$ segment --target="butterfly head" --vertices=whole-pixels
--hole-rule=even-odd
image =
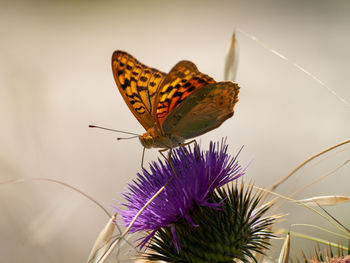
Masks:
[[[139,139],[143,147],[148,148],[146,149],[152,148],[153,144],[154,144],[154,140],[152,136],[150,134],[146,133],[144,134],[143,135],[139,137]]]

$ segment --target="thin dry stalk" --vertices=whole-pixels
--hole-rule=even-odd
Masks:
[[[270,187],[271,192],[272,191],[276,190],[278,186],[279,186],[287,180],[292,176],[299,170],[308,163],[318,157],[336,148],[346,144],[350,143],[350,139],[344,141],[334,145],[312,156],[300,164],[294,169],[286,176],[276,183]]]

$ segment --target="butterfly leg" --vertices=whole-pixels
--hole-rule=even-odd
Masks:
[[[145,150],[146,149],[144,146],[142,154],[141,167],[142,171],[144,169],[143,162],[144,164],[144,160]]]
[[[189,145],[193,143],[195,144],[195,149],[197,150],[195,150],[197,154],[198,159],[200,157],[200,153],[197,141],[195,139],[191,141],[180,145],[180,146],[184,151],[185,152],[186,152],[185,147],[185,146]]]
[[[176,177],[176,173],[173,165],[171,161],[172,148],[165,148],[160,150],[159,149],[159,153],[165,158],[163,159],[166,159],[170,165],[173,172]],[[168,150],[169,150],[168,155],[168,157],[165,156],[163,152],[167,151]]]

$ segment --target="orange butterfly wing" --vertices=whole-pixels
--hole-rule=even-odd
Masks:
[[[204,86],[215,82],[215,80],[207,75],[199,72],[195,64],[189,61],[179,61],[170,71],[165,78],[157,95],[153,115],[155,115],[157,119],[159,127],[165,119],[175,108],[178,105],[187,97],[197,90]]]
[[[169,114],[162,123],[162,130],[165,135],[170,134],[173,136],[179,136],[185,139],[188,139],[199,136],[218,127],[227,119],[233,116],[233,109],[238,100],[239,87],[238,84],[231,82],[215,82],[217,83],[208,84],[197,90],[190,95],[180,104],[173,110]]]
[[[239,86],[231,82],[217,82],[211,77],[200,72],[192,62],[188,61],[181,61],[174,66],[168,74],[146,66],[139,62],[134,57],[123,51],[114,51],[112,58],[112,64],[113,74],[119,90],[131,111],[146,130],[157,126],[163,135],[177,135],[185,139],[187,139],[198,136],[218,127],[227,119],[233,115],[233,108],[238,100]]]
[[[122,96],[129,108],[137,119],[146,130],[154,126],[156,123],[155,115],[153,114],[156,103],[156,98],[166,74],[158,70],[147,66],[141,63],[129,54],[123,51],[115,51],[112,56],[112,68],[115,81]]]

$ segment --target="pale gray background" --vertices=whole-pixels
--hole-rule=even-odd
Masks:
[[[217,80],[222,80],[224,59],[233,28],[240,28],[255,36],[271,47],[309,70],[346,100],[350,101],[349,77],[350,57],[350,1],[258,1],[4,1],[0,2],[0,173],[1,182],[13,179],[40,177],[56,179],[75,186],[91,195],[108,208],[116,199],[121,201],[120,194],[140,169],[142,148],[138,140],[116,141],[117,134],[89,129],[87,124],[95,124],[138,133],[144,132],[125,104],[115,85],[110,66],[110,56],[115,49],[125,50],[147,65],[166,71],[181,59],[193,60],[202,72],[209,74]],[[349,137],[350,125],[350,107],[344,104],[322,86],[309,77],[242,34],[237,33],[240,46],[240,58],[237,81],[241,86],[240,100],[235,110],[235,116],[220,127],[198,139],[205,148],[210,140],[219,140],[226,135],[232,155],[245,144],[240,159],[244,166],[253,159],[246,176],[260,186],[267,186],[282,177],[307,157]],[[0,185],[0,248],[1,262],[84,262],[97,235],[107,219],[103,212],[85,198],[57,184],[36,181],[9,185]],[[323,175],[349,158],[349,149],[304,170],[303,177],[297,182],[287,182],[279,193],[285,194],[300,188],[313,178]],[[347,167],[296,197],[301,198],[324,194],[349,194],[349,168]],[[284,223],[285,228],[292,223],[307,223],[329,226],[308,211],[295,205],[290,205],[279,211],[290,213],[290,220]],[[344,223],[350,223],[349,204],[330,210]],[[156,150],[146,152],[146,162],[159,156]],[[294,253],[300,253],[296,248],[301,239],[294,239]],[[324,234],[308,230],[308,233],[327,238]],[[278,251],[281,243],[277,241],[274,252]],[[301,232],[307,228],[291,228]],[[311,248],[315,243],[305,242]]]

